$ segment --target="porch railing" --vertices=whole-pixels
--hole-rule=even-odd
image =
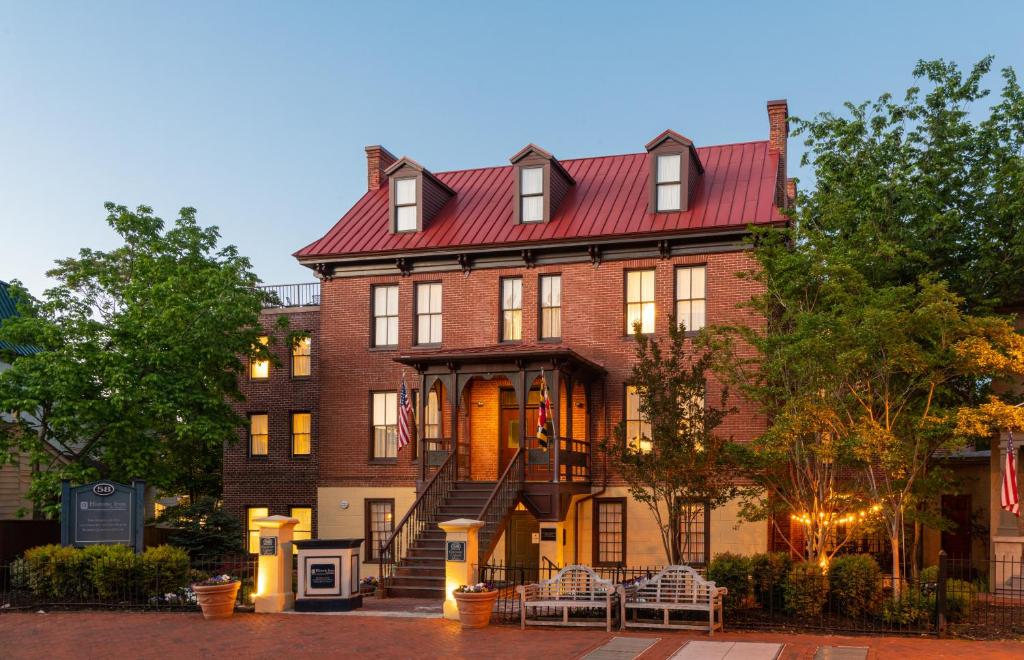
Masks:
[[[446,501],[456,482],[456,467],[455,454],[451,453],[430,479],[409,510],[385,542],[381,545],[378,557],[380,586],[386,594],[397,571],[398,565],[408,554],[421,532],[435,525],[438,508]]]
[[[479,519],[485,522],[478,535],[479,564],[483,566],[495,547],[503,529],[504,525],[515,506],[523,490],[525,480],[526,452],[522,448],[518,449],[493,490],[490,497],[482,509]]]
[[[263,285],[256,288],[273,294],[276,300],[265,306],[269,308],[309,306],[315,306],[320,304],[320,282],[277,285]]]

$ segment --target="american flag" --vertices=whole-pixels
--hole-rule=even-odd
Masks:
[[[546,450],[553,436],[551,403],[545,378],[542,370],[541,377],[540,396],[540,400],[538,408],[538,428],[537,433],[538,445]]]
[[[399,398],[399,410],[398,429],[397,448],[400,450],[410,443],[413,412],[412,406],[404,376],[403,377]]]
[[[1012,432],[1010,432],[1008,437],[1006,458],[1003,473],[1001,493],[1001,507],[1020,518],[1019,498],[1016,467],[1016,451],[1014,447]]]

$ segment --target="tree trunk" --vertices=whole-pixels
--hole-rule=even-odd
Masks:
[[[890,530],[890,541],[892,553],[892,577],[893,593],[894,599],[899,599],[901,592],[901,552],[899,536],[901,525],[894,525]]]

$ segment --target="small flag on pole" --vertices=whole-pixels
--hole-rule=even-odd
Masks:
[[[539,446],[544,449],[547,449],[553,436],[551,404],[545,377],[542,370],[541,376],[540,397],[540,401],[538,409],[538,422],[537,437]]]
[[[1013,442],[1012,432],[1010,432],[1008,437],[1006,458],[1003,472],[1001,494],[1001,507],[1020,518],[1019,498],[1016,466],[1016,451]]]
[[[397,448],[400,450],[410,443],[413,414],[411,399],[409,396],[404,374],[403,375],[399,398],[399,408],[398,431]]]

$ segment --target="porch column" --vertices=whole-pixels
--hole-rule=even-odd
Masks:
[[[518,401],[518,419],[520,436],[519,441],[520,447],[524,452],[528,452],[526,440],[527,436],[526,421],[526,404],[529,394],[526,371],[521,364],[519,375],[520,383]]]
[[[417,442],[419,449],[419,461],[420,465],[421,481],[425,482],[427,477],[427,451],[425,435],[425,424],[424,413],[429,392],[428,394],[426,387],[426,374],[420,371],[420,386],[419,390],[420,394],[417,403],[417,423],[416,428],[417,438]]]
[[[552,408],[551,413],[552,417],[553,435],[552,439],[554,446],[553,472],[554,472],[552,481],[557,484],[560,480],[560,385],[561,381],[559,368],[552,369],[552,383],[551,390]]]

